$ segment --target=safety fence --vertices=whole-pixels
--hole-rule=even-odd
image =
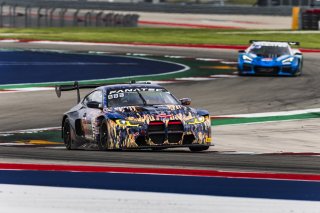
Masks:
[[[138,24],[139,15],[135,14],[117,13],[112,12],[103,10],[96,10],[74,9],[67,8],[45,7],[22,6],[18,4],[8,4],[4,2],[0,2],[0,27],[81,27],[136,27]]]
[[[154,1],[146,0],[143,3],[135,0],[130,1],[130,3],[117,0],[111,2],[98,0],[0,0],[12,5],[17,4],[24,7],[28,6],[46,8],[65,8],[69,9],[92,10],[121,11],[150,12],[180,13],[205,14],[224,14],[257,15],[266,15],[291,16],[291,7],[263,7],[248,5],[232,5],[228,3],[230,1],[224,0],[222,3],[218,0],[213,0],[217,3],[212,4],[198,3],[177,3],[163,2],[159,0],[159,3],[151,3]],[[201,0],[195,0],[195,2],[201,2]]]

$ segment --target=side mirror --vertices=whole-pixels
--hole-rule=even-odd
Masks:
[[[245,50],[239,50],[238,53],[245,53]]]
[[[184,98],[180,99],[181,104],[184,105],[190,105],[191,103],[191,99],[189,98]]]
[[[87,107],[89,108],[102,109],[102,104],[98,102],[94,101],[91,101],[87,103]]]
[[[296,55],[301,56],[303,54],[299,52],[297,52],[293,55]]]

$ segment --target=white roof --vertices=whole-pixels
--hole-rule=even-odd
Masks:
[[[286,42],[280,42],[264,41],[260,41],[256,42],[252,42],[254,43],[251,45],[256,46],[274,46],[283,47],[287,47],[290,45]]]

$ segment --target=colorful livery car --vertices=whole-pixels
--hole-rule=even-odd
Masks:
[[[267,75],[290,76],[300,76],[302,72],[303,58],[302,53],[297,49],[292,49],[290,45],[299,45],[299,42],[285,42],[263,41],[250,41],[251,46],[244,50],[239,50],[238,61],[238,75]]]
[[[211,144],[211,123],[208,111],[204,110],[197,110],[190,107],[191,100],[188,98],[178,100],[168,91],[163,87],[158,85],[145,83],[139,83],[108,85],[97,87],[97,85],[79,85],[76,81],[74,85],[64,86],[56,86],[57,97],[61,97],[61,91],[78,90],[78,104],[63,115],[62,122],[62,136],[67,149],[88,148],[96,148],[100,150],[117,149],[160,149],[174,147],[188,147],[192,151],[200,151],[208,149]],[[80,101],[80,88],[96,88]]]

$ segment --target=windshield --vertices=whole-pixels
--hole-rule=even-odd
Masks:
[[[254,54],[261,57],[271,57],[269,58],[278,57],[284,55],[290,55],[290,52],[288,47],[280,46],[263,46],[255,45],[250,48],[249,53]]]
[[[180,104],[168,91],[161,89],[162,90],[153,91],[155,90],[141,91],[137,90],[133,91],[121,91],[120,93],[116,93],[112,91],[107,95],[108,103],[108,107],[121,107],[128,106],[149,105],[175,105]]]

